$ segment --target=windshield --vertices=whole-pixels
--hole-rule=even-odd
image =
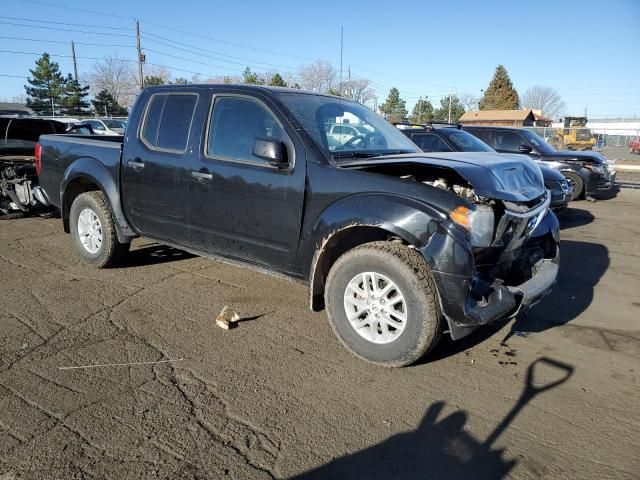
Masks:
[[[383,155],[405,153],[414,153],[419,151],[414,144],[403,135],[399,130],[367,108],[355,102],[325,96],[297,93],[282,93],[277,96],[285,105],[323,151],[335,158],[358,157],[371,157]]]
[[[119,128],[124,129],[126,126],[126,121],[120,120],[104,120],[105,125],[109,128],[113,129],[114,128]]]
[[[552,154],[558,151],[553,147],[544,141],[545,140],[536,133],[529,130],[522,130],[522,134],[539,153],[544,154]]]
[[[461,151],[466,152],[494,152],[494,150],[488,145],[473,135],[461,130],[449,130],[445,131],[442,131],[442,134]]]

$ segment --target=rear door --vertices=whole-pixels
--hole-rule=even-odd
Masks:
[[[199,154],[195,157],[190,180],[190,204],[189,219],[192,244],[200,250],[214,252],[274,267],[283,271],[292,271],[300,234],[305,184],[305,151],[295,134],[268,98],[258,98],[251,95],[226,93],[212,96],[207,128]],[[288,168],[277,168],[251,154],[256,138],[279,140],[285,146]]]
[[[123,203],[130,221],[136,230],[147,236],[187,246],[189,238],[187,213],[188,209],[188,194],[190,175],[189,162],[191,133],[194,113],[198,102],[198,93],[159,93],[149,96],[136,138],[132,135],[128,137],[123,157],[122,176]]]

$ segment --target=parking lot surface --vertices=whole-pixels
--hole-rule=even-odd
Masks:
[[[562,217],[561,273],[554,291],[526,317],[488,327],[459,342],[445,341],[417,366],[393,370],[373,366],[351,356],[334,337],[324,314],[308,311],[306,286],[187,254],[141,238],[123,268],[94,270],[80,263],[58,219],[34,218],[0,222],[0,478],[194,478],[403,479],[462,478],[632,479],[640,472],[640,386],[640,190],[622,190],[616,198],[595,203],[577,202]],[[243,318],[237,328],[225,332],[214,324],[217,313],[227,304]]]

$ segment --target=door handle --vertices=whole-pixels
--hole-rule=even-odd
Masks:
[[[197,171],[192,171],[191,174],[192,177],[195,178],[200,181],[209,180],[213,179],[213,175],[209,173],[205,173]]]
[[[135,172],[139,171],[144,168],[145,164],[139,160],[141,159],[136,159],[134,160],[129,160],[127,163],[128,166],[134,168]]]

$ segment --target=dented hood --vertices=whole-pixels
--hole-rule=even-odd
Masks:
[[[452,169],[471,184],[477,195],[509,201],[520,202],[532,200],[539,197],[545,193],[543,178],[539,167],[531,160],[527,158],[520,159],[510,158],[491,152],[452,152],[450,153],[416,153],[397,155],[383,156],[365,159],[341,161],[339,166],[350,168],[361,168],[372,167],[387,164],[422,164],[426,167],[435,167]]]

